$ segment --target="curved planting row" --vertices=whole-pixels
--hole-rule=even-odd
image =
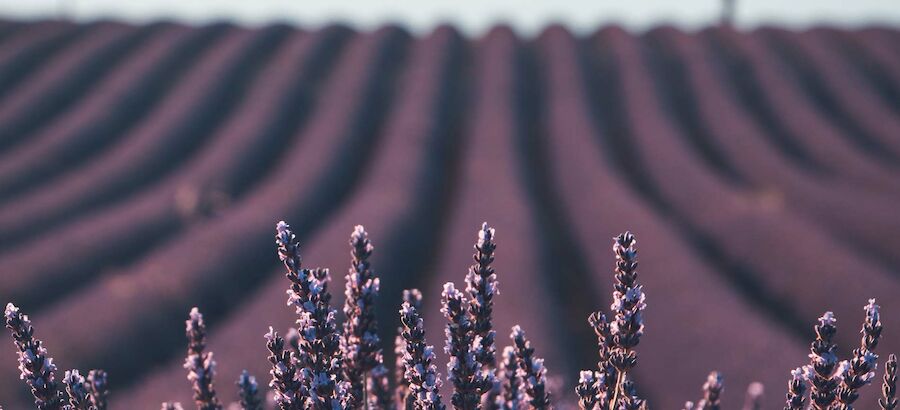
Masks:
[[[0,122],[7,124],[0,132],[0,139],[14,146],[2,153],[0,169],[0,198],[6,198],[11,194],[28,187],[19,185],[17,176],[35,166],[31,152],[42,150],[49,143],[43,138],[32,136],[86,94],[92,91],[92,87],[104,76],[108,74],[164,26],[158,25],[136,27],[113,23],[98,23],[97,27],[87,31],[79,41],[63,49],[26,80],[24,86],[0,105]]]
[[[83,166],[66,170],[65,174],[33,189],[31,193],[11,200],[0,208],[0,244],[20,244],[45,232],[35,222],[44,221],[57,229],[67,220],[77,220],[77,216],[116,199],[126,197],[175,170],[198,149],[227,117],[229,107],[236,103],[243,87],[248,87],[246,80],[256,66],[247,58],[258,49],[248,45],[239,55],[236,44],[216,40],[229,30],[221,26],[199,30],[188,38],[182,38],[167,51],[167,61],[162,61],[149,73],[125,71],[125,78],[135,82],[121,85],[119,93],[111,92],[90,110],[79,112],[49,130],[57,143],[52,149],[56,152],[71,152],[70,145],[90,138],[84,136],[126,134],[122,141],[113,145]],[[263,45],[271,40],[262,36],[256,44]],[[269,36],[282,36],[278,29]],[[110,104],[120,109],[109,110]],[[239,35],[232,33],[224,38]]]
[[[780,154],[777,148],[767,143],[771,140],[745,114],[724,88],[727,83],[718,79],[703,48],[688,35],[673,30],[654,32],[650,40],[659,44],[657,53],[669,54],[659,71],[677,74],[668,79],[668,83],[681,83],[689,92],[679,104],[694,107],[694,120],[705,125],[709,132],[705,135],[695,135],[695,138],[706,138],[708,143],[718,147],[721,160],[733,165],[743,179],[764,194],[773,196],[802,215],[809,217],[831,233],[836,240],[844,242],[846,247],[864,255],[877,255],[878,260],[889,261],[889,266],[900,266],[900,242],[893,233],[900,231],[900,220],[895,211],[900,195],[874,193],[861,189],[851,182],[821,177],[794,166],[794,162]],[[690,133],[692,128],[683,126],[684,134]]]
[[[719,60],[725,60],[728,55],[732,83],[740,85],[740,92],[748,110],[754,113],[758,123],[766,126],[767,132],[777,135],[803,150],[819,167],[819,172],[826,176],[847,177],[857,185],[875,192],[887,191],[900,193],[900,182],[896,168],[872,159],[878,159],[854,141],[829,113],[820,109],[813,96],[808,95],[793,77],[787,74],[788,70],[778,59],[776,53],[769,49],[755,35],[743,35],[727,28],[706,32],[705,36],[711,43],[716,44]]]
[[[15,95],[19,88],[26,84],[21,79],[30,74],[49,59],[59,50],[77,40],[85,33],[89,31],[92,26],[79,25],[62,22],[54,21],[29,24],[13,33],[7,41],[0,45],[0,91],[0,104],[11,95]],[[12,140],[8,139],[0,139],[0,150],[5,149]]]

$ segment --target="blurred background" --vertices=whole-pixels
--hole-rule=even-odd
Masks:
[[[612,237],[627,230],[635,233],[648,309],[634,380],[653,408],[676,408],[699,397],[707,372],[720,369],[726,380],[725,406],[738,408],[751,381],[765,384],[764,408],[780,408],[791,369],[805,364],[814,322],[827,309],[837,314],[842,359],[858,346],[864,306],[874,296],[886,327],[878,355],[900,351],[900,39],[900,10],[895,1],[668,1],[614,2],[212,1],[0,0],[0,302],[13,301],[27,313],[60,369],[104,368],[111,374],[113,408],[156,409],[163,400],[192,401],[183,363],[185,318],[193,305],[205,314],[218,367],[217,388],[224,401],[236,400],[235,381],[242,368],[268,381],[264,335],[270,324],[284,333],[295,318],[285,303],[287,283],[274,251],[274,223],[286,219],[300,237],[306,267],[331,267],[333,302],[340,309],[349,258],[348,238],[355,224],[364,224],[376,248],[372,266],[381,278],[380,331],[390,365],[402,289],[422,288],[428,341],[441,351],[445,321],[439,311],[441,285],[452,280],[461,288],[482,221],[496,228],[496,267],[501,289],[494,312],[498,351],[507,344],[510,327],[521,323],[548,367],[558,407],[574,407],[577,371],[596,365],[596,339],[585,320],[590,312],[609,309],[613,278]],[[28,391],[19,379],[12,343],[0,357],[0,404],[9,409],[29,409]],[[878,386],[864,389],[857,407],[874,409]]]

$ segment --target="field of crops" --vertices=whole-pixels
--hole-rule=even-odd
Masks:
[[[463,281],[482,220],[496,228],[496,269],[500,285],[493,316],[500,346],[508,344],[509,328],[521,323],[546,364],[557,406],[574,406],[578,370],[595,366],[597,339],[585,318],[594,310],[610,308],[613,278],[612,237],[629,229],[637,235],[647,309],[634,380],[653,408],[670,409],[697,398],[709,370],[720,370],[726,379],[725,407],[738,408],[750,381],[766,385],[765,408],[781,408],[792,368],[805,364],[816,318],[831,309],[838,319],[839,351],[845,358],[857,345],[867,299],[877,298],[885,328],[878,354],[900,353],[900,31],[885,29],[787,31],[773,27],[741,32],[722,27],[690,32],[664,27],[637,34],[612,26],[580,37],[557,25],[530,39],[501,26],[478,38],[465,38],[450,26],[417,37],[395,26],[362,33],[339,25],[310,30],[278,25],[251,29],[224,24],[194,27],[165,23],[136,26],[116,23],[0,22],[0,302],[12,301],[28,314],[59,368],[103,368],[111,375],[111,408],[156,409],[163,400],[191,401],[184,364],[184,322],[193,305],[203,310],[218,365],[218,394],[229,401],[236,399],[235,381],[243,368],[268,382],[265,335],[269,325],[286,330],[296,317],[285,304],[287,283],[273,243],[277,220],[289,221],[299,238],[305,265],[332,268],[334,303],[341,306],[353,225],[364,224],[375,247],[371,265],[382,281],[378,313],[383,341],[394,342],[402,289],[420,287],[429,343],[442,348],[445,319],[439,310],[442,284]],[[31,401],[18,373],[13,345],[5,333],[0,348],[0,406],[27,409]],[[878,386],[864,389],[858,408],[875,408]],[[437,348],[443,375],[445,355]]]

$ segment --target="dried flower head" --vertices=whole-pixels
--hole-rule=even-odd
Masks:
[[[214,410],[222,408],[216,396],[213,380],[215,376],[215,363],[212,352],[206,352],[206,329],[202,314],[195,306],[190,313],[189,318],[186,322],[186,333],[188,341],[188,351],[184,366],[188,373],[187,379],[192,383],[193,397],[198,410]]]
[[[28,317],[19,311],[20,310],[10,302],[5,308],[5,325],[11,331],[17,351],[20,374],[20,378],[25,381],[31,390],[36,408],[40,410],[54,410],[62,408],[64,404],[63,394],[58,389],[55,379],[56,366],[39,339],[34,338],[34,330]]]
[[[238,387],[239,403],[242,410],[262,410],[262,399],[259,394],[257,379],[247,371],[243,370],[237,382]]]
[[[405,378],[410,390],[409,394],[414,397],[414,410],[441,410],[445,408],[441,401],[441,397],[439,392],[440,380],[433,363],[435,356],[432,346],[426,345],[424,323],[417,310],[411,303],[404,301],[400,310],[400,319],[403,329],[401,334],[405,341],[405,348],[403,360]]]
[[[543,359],[534,357],[534,349],[519,325],[513,327],[512,332],[510,336],[514,344],[518,367],[518,375],[522,383],[522,389],[524,393],[524,398],[527,403],[535,409],[552,409],[550,394],[546,387],[546,369],[543,364]]]

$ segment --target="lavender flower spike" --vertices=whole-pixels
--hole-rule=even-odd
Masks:
[[[410,395],[409,384],[405,376],[405,368],[406,340],[403,336],[404,327],[401,325],[398,329],[397,335],[395,341],[395,347],[394,351],[396,356],[395,368],[397,385],[395,391],[395,406],[399,409],[406,409],[410,408],[414,405],[415,399],[414,395]],[[422,293],[417,289],[408,289],[403,291],[403,302],[408,304],[417,311],[422,307]]]
[[[183,408],[181,404],[177,402],[164,402],[163,404],[162,402],[161,410],[183,410]]]
[[[65,376],[63,382],[66,386],[66,390],[69,397],[70,406],[66,407],[69,410],[94,410],[89,397],[88,389],[86,388],[85,379],[78,370],[70,370],[65,372]]]
[[[493,385],[493,378],[491,373],[481,374],[481,363],[476,360],[473,344],[480,346],[480,337],[475,335],[473,322],[466,309],[467,301],[463,293],[457,290],[452,282],[445,283],[442,295],[442,307],[441,311],[448,320],[448,324],[445,331],[446,337],[445,351],[450,357],[448,365],[448,380],[454,385],[454,392],[452,396],[452,403],[456,409],[469,410],[478,408],[482,394],[488,391]]]
[[[383,365],[383,355],[377,329],[374,306],[379,292],[379,280],[371,270],[369,259],[374,249],[363,226],[357,225],[350,236],[351,256],[351,265],[346,280],[344,312],[346,316],[344,327],[344,338],[342,347],[345,364],[345,375],[350,385],[350,389],[353,399],[353,407],[361,406],[365,399],[386,405],[390,401],[389,396],[363,398],[368,375],[376,368]],[[379,392],[387,393],[386,389],[378,389],[374,391],[369,390],[370,395]]]
[[[517,374],[522,381],[522,389],[524,392],[525,401],[536,410],[548,409],[552,409],[550,394],[547,390],[546,385],[546,370],[543,364],[543,359],[534,357],[534,350],[521,327],[517,325],[513,327],[511,337],[514,343],[517,360],[518,368]]]
[[[637,252],[635,248],[636,240],[634,235],[628,231],[614,238],[613,250],[615,255],[615,276],[616,282],[614,286],[613,299],[611,306],[614,316],[608,327],[608,367],[614,368],[615,375],[607,374],[608,379],[614,377],[614,381],[608,380],[607,383],[611,383],[612,391],[607,390],[608,405],[612,410],[624,405],[619,399],[633,403],[623,386],[627,378],[627,372],[637,364],[637,355],[633,349],[637,346],[643,333],[644,327],[642,313],[646,306],[642,285],[637,285]]]
[[[89,397],[96,410],[106,410],[108,406],[109,386],[107,373],[102,370],[97,369],[89,371],[87,378],[87,386],[89,393]]]
[[[400,310],[400,319],[403,329],[401,334],[405,341],[405,350],[403,358],[404,370],[404,376],[409,386],[410,394],[415,399],[413,407],[416,410],[444,410],[445,406],[441,402],[441,397],[439,392],[440,380],[433,363],[435,356],[432,346],[426,345],[424,323],[417,310],[409,301],[404,301]]]
[[[517,373],[518,365],[516,353],[516,349],[512,346],[506,346],[502,352],[497,380],[501,386],[501,394],[495,398],[495,407],[502,410],[517,410],[525,408],[522,395],[521,380]]]
[[[898,400],[896,397],[897,371],[897,355],[891,354],[888,360],[885,364],[885,373],[883,378],[882,393],[883,397],[878,400],[879,405],[882,410],[892,410],[898,407]]]
[[[704,393],[704,397],[697,403],[697,407],[701,410],[720,410],[720,398],[723,388],[722,376],[716,371],[710,373],[706,381],[703,386]]]
[[[786,402],[784,410],[802,410],[806,407],[805,404],[806,385],[812,376],[811,371],[808,367],[801,367],[791,371],[792,378],[788,383],[788,390]]]
[[[215,369],[216,365],[211,352],[205,352],[206,342],[206,329],[202,314],[195,306],[190,313],[189,318],[186,322],[186,333],[188,341],[188,353],[183,367],[188,371],[188,380],[192,382],[193,396],[198,410],[215,410],[223,409],[216,396],[213,380],[215,375]]]
[[[497,277],[494,270],[491,266],[494,260],[494,253],[496,246],[494,241],[495,231],[485,221],[478,232],[478,236],[473,257],[475,264],[470,267],[466,277],[466,291],[469,296],[469,312],[472,317],[474,334],[480,338],[480,342],[476,346],[474,352],[477,360],[485,371],[496,367],[495,350],[494,344],[495,334],[492,325],[493,297],[499,293]]]
[[[242,410],[262,410],[262,399],[259,395],[257,380],[254,376],[250,375],[248,371],[243,370],[237,382],[238,387],[239,403]]]
[[[272,379],[269,385],[275,393],[275,403],[282,410],[299,410],[305,408],[305,398],[308,392],[301,382],[292,352],[285,349],[285,340],[271,327],[265,336],[267,340],[266,346],[270,353],[268,359],[272,366],[271,374]]]
[[[34,330],[27,315],[22,314],[14,304],[10,303],[6,306],[4,319],[6,326],[11,331],[17,350],[19,364],[20,376],[30,388],[35,401],[35,405],[38,410],[56,410],[62,408],[64,404],[63,394],[58,390],[55,378],[56,366],[39,339],[34,338]]]
[[[873,352],[878,343],[882,330],[880,319],[879,306],[875,304],[875,299],[870,299],[868,304],[864,308],[866,316],[861,332],[863,336],[859,348],[853,350],[853,357],[837,391],[837,400],[839,404],[835,407],[839,410],[853,410],[853,405],[859,395],[858,390],[872,381],[875,377],[878,355]]]
[[[835,400],[839,381],[834,375],[838,369],[838,360],[835,352],[836,346],[832,340],[836,332],[836,320],[833,313],[829,311],[819,318],[819,322],[814,328],[817,336],[810,346],[811,353],[809,356],[811,360],[810,366],[812,373],[810,380],[811,387],[810,398],[812,407],[817,410],[829,410]]]

